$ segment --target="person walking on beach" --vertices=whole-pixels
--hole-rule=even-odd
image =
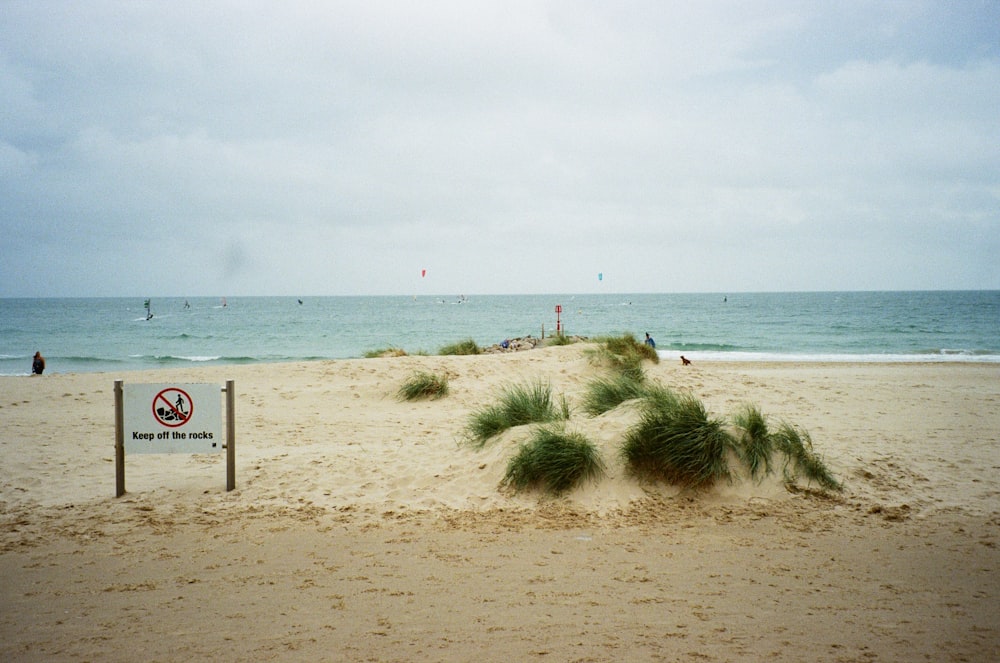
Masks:
[[[655,341],[650,335],[649,332],[645,332],[645,339],[644,343],[649,346],[655,349],[656,346]]]
[[[36,352],[33,358],[32,367],[32,375],[42,375],[45,368],[45,360],[40,351],[36,351]]]

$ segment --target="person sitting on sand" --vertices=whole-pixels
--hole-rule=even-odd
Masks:
[[[33,358],[32,367],[32,375],[42,375],[45,368],[45,361],[44,357],[39,353],[41,352],[37,350]]]
[[[655,341],[650,335],[647,331],[645,334],[645,344],[655,349],[656,346]]]
[[[691,361],[686,358],[682,355],[680,357],[683,366],[691,365]]]

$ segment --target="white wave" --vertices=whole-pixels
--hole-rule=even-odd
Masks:
[[[677,361],[682,354],[691,361],[744,362],[831,363],[1000,363],[1000,355],[978,354],[945,351],[935,354],[842,354],[820,353],[777,353],[755,352],[699,351],[659,350],[658,354],[662,360]]]

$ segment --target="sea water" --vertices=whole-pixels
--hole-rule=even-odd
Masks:
[[[148,313],[143,298],[0,299],[0,375],[28,375],[33,353],[40,350],[47,360],[47,373],[110,372],[189,365],[257,363],[352,358],[390,347],[410,352],[435,354],[445,345],[469,339],[484,347],[512,338],[562,333],[590,337],[630,333],[641,339],[649,331],[662,357],[674,358],[681,354],[695,360],[892,362],[899,361],[1000,362],[1000,291],[934,291],[926,292],[833,292],[809,293],[498,295],[468,296],[274,297],[151,298]]]

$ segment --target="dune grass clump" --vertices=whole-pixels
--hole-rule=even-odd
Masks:
[[[793,484],[800,472],[807,480],[815,482],[825,489],[839,491],[844,489],[813,449],[812,442],[808,432],[799,429],[788,423],[782,423],[777,431],[773,434],[774,446],[785,454],[787,460],[784,470],[784,476],[786,483]]]
[[[394,357],[407,356],[407,353],[403,349],[390,346],[390,347],[368,351],[364,353],[364,358],[375,358]]]
[[[659,363],[659,356],[653,348],[638,341],[632,334],[626,333],[618,337],[604,337],[597,339],[597,346],[587,351],[592,363],[607,365],[614,372],[628,375],[639,381],[645,378],[642,366],[643,360],[648,360],[654,363]]]
[[[472,338],[450,344],[442,347],[439,351],[439,355],[477,355],[481,353],[481,349]]]
[[[647,409],[660,409],[666,411],[682,407],[680,401],[682,396],[675,391],[656,382],[650,383],[645,383],[642,405]]]
[[[546,423],[569,418],[569,406],[563,397],[558,408],[553,399],[551,387],[546,383],[537,381],[531,383],[516,385],[510,385],[504,388],[496,404],[473,413],[466,428],[466,437],[472,445],[481,448],[491,438],[510,428],[533,423]]]
[[[769,429],[766,419],[755,406],[747,405],[733,417],[733,423],[739,432],[736,439],[736,447],[752,478],[759,479],[773,472],[773,454],[778,453],[784,456],[783,478],[786,484],[792,485],[800,475],[828,490],[840,491],[844,488],[815,452],[809,433],[784,421],[774,433]]]
[[[766,419],[757,407],[747,404],[733,416],[733,422],[738,431],[737,446],[742,460],[749,471],[751,478],[756,480],[772,473],[772,457],[775,450],[775,443],[769,431]]]
[[[537,429],[534,435],[509,462],[502,484],[518,491],[536,488],[553,495],[560,495],[574,488],[586,480],[597,480],[605,474],[605,466],[595,445],[582,434],[553,428],[544,427]]]
[[[550,336],[545,343],[550,346],[563,346],[572,344],[576,341],[571,337],[561,332],[560,332]]]
[[[582,410],[590,416],[597,416],[613,409],[627,401],[644,397],[648,394],[649,388],[644,379],[638,378],[631,371],[621,373],[615,373],[612,377],[593,380],[587,386],[582,402]]]
[[[413,401],[424,398],[437,399],[446,396],[449,390],[448,379],[446,375],[438,375],[424,371],[418,371],[405,381],[398,391],[397,396],[399,400]]]
[[[608,351],[616,355],[625,357],[633,355],[642,359],[646,359],[655,363],[659,363],[659,357],[654,348],[638,340],[630,333],[625,333],[618,337],[605,337],[601,342]]]
[[[708,487],[718,480],[731,478],[726,455],[733,442],[722,420],[710,418],[700,400],[690,395],[679,395],[662,388],[658,393],[644,401],[640,421],[626,433],[622,454],[627,464],[636,475],[655,480],[661,480],[687,488]]]

